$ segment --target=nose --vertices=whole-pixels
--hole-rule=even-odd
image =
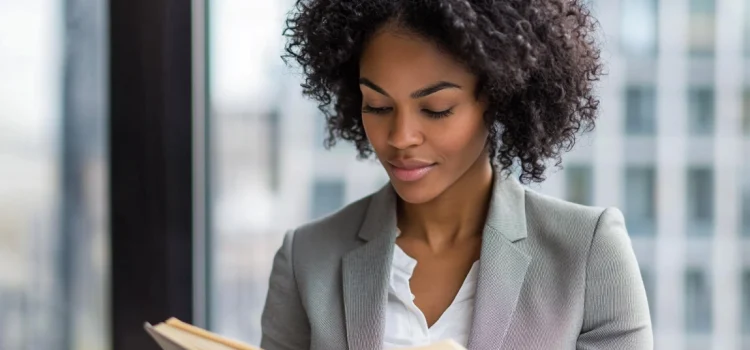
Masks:
[[[402,150],[421,145],[424,141],[424,137],[418,117],[407,112],[403,112],[401,113],[397,113],[391,120],[388,142],[390,146]]]

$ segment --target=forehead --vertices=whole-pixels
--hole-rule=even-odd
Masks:
[[[474,75],[450,55],[444,51],[440,50],[435,44],[418,35],[409,33],[403,30],[383,29],[374,35],[365,47],[360,60],[360,76],[367,78],[386,89],[403,89],[411,91],[439,81],[449,81],[464,86],[472,86],[475,81]]]

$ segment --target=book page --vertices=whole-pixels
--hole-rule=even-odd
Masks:
[[[226,338],[206,330],[181,321],[174,317],[164,322],[168,325],[181,330],[212,341],[213,342],[222,344],[234,350],[262,350],[262,349],[231,339]]]
[[[185,347],[176,343],[158,331],[149,323],[145,323],[144,328],[147,332],[156,342],[163,350],[187,350]]]
[[[153,327],[157,332],[171,340],[175,343],[181,346],[186,350],[239,350],[237,349],[211,340],[175,327],[171,325],[163,323],[161,323]]]

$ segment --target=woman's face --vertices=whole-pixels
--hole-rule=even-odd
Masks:
[[[471,181],[472,177],[466,174],[486,170],[489,160],[485,146],[489,134],[482,117],[486,106],[475,94],[477,78],[449,55],[441,51],[433,44],[416,35],[410,35],[404,32],[385,29],[373,36],[364,49],[360,62],[360,87],[362,94],[362,116],[365,132],[378,158],[386,170],[396,191],[403,200],[409,203],[424,203],[432,200],[463,179]]]

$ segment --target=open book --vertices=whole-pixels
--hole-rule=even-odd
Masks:
[[[175,318],[171,318],[166,321],[153,326],[146,322],[145,329],[164,350],[263,350],[258,347],[248,345],[238,341],[229,339],[192,325],[183,322]],[[408,350],[466,350],[456,342],[447,340],[423,347],[408,348]]]

